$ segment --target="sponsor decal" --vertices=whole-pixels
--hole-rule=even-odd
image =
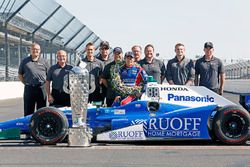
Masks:
[[[134,75],[138,74],[137,73],[137,70],[134,70],[133,68],[132,73]]]
[[[135,125],[144,123],[145,122],[147,121],[144,119],[137,119],[132,121],[131,120],[131,125]]]
[[[135,108],[140,108],[141,106],[141,104],[135,104]]]
[[[186,138],[193,137],[199,137],[200,135],[200,131],[178,131],[169,130],[165,131],[150,131],[148,132],[148,136],[153,137],[188,137]]]
[[[146,129],[144,130],[148,137],[198,137],[202,134],[200,132],[201,122],[201,118],[184,118],[175,117],[171,118],[151,118],[147,123]]]
[[[203,96],[190,96],[180,95],[168,94],[167,98],[170,102],[170,100],[177,101],[189,101],[196,102],[194,101],[199,102],[214,102],[214,97],[210,97],[209,95]]]
[[[185,87],[161,87],[161,91],[190,91]]]
[[[97,137],[97,141],[126,141],[139,140],[144,140],[146,139],[145,134],[143,128],[144,130],[143,124],[137,124],[139,125],[134,125],[119,129],[102,133],[98,134]]]
[[[113,131],[109,133],[109,138],[112,140],[142,140],[144,136],[144,132],[142,131]]]
[[[105,109],[104,112],[105,114],[110,113],[110,109]]]
[[[21,122],[17,122],[16,125],[17,126],[21,126],[25,124]]]
[[[125,113],[125,109],[115,109],[114,112],[115,115],[124,115]]]

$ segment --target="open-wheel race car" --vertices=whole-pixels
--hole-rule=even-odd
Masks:
[[[113,142],[117,141],[122,142],[146,140],[217,140],[227,144],[243,144],[249,139],[250,127],[250,115],[248,111],[219,95],[203,87],[190,86],[162,85],[153,82],[148,84],[140,100],[134,101],[122,106],[112,107],[98,107],[91,105],[88,106],[87,115],[87,126],[92,129],[93,140],[100,141]],[[7,133],[14,129],[21,133],[30,133],[35,140],[42,144],[55,144],[62,141],[68,134],[68,128],[72,126],[72,115],[71,108],[67,107],[58,108],[50,107],[46,107],[38,110],[32,115],[0,123],[0,133]],[[8,138],[8,134],[4,137]],[[10,135],[9,138],[14,137]]]

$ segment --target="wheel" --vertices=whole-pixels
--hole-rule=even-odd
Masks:
[[[216,137],[222,142],[226,144],[231,144],[235,145],[239,144],[243,144],[248,140],[250,132],[250,127],[249,129],[250,123],[250,114],[242,108],[237,106],[227,106],[220,109],[219,109],[214,118],[213,125],[213,130],[215,134]]]
[[[44,145],[54,145],[59,142],[60,142],[64,139],[67,134],[68,125],[68,121],[66,117],[59,109],[52,107],[45,107],[36,111],[33,115],[30,121],[30,133],[35,140],[40,143]]]

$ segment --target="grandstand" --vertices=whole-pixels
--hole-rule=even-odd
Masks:
[[[44,0],[40,1],[36,0],[2,0],[0,3],[0,81],[8,81],[17,79],[17,69],[22,59],[29,55],[29,47],[33,41],[40,44],[42,52],[42,56],[47,59],[50,65],[56,63],[56,54],[57,50],[62,49],[67,50],[69,57],[69,63],[74,64],[79,53],[84,54],[84,46],[89,42],[93,42],[96,48],[98,47],[102,39],[99,37],[84,24],[82,23],[59,4],[53,0]],[[97,48],[95,54],[99,53]]]
[[[232,64],[225,66],[225,71],[227,80],[228,79],[250,79],[250,60],[246,60],[246,61],[238,63]]]

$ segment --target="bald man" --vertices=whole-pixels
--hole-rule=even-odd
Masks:
[[[57,63],[49,68],[48,74],[46,80],[46,90],[48,98],[48,101],[51,107],[52,106],[58,107],[65,106],[70,106],[70,95],[64,92],[63,89],[64,80],[64,76],[68,74],[73,67],[72,66],[67,64],[67,55],[66,51],[62,50],[59,50],[57,53]],[[51,91],[50,87],[52,81],[52,91]]]
[[[40,45],[34,42],[31,46],[30,52],[30,56],[24,58],[21,63],[18,70],[18,76],[21,82],[25,85],[24,89],[24,93],[23,97],[24,101],[24,116],[26,116],[34,113],[35,107],[36,105],[36,109],[38,109],[46,106],[46,99],[45,82],[48,69],[48,64],[46,60],[41,57],[40,52],[41,52]]]

